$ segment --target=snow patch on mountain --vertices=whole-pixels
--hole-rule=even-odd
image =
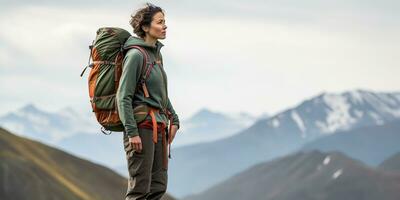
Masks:
[[[340,169],[336,171],[332,174],[332,179],[336,179],[343,173],[343,169]]]
[[[357,117],[357,118],[361,118],[364,114],[364,112],[360,110],[355,109],[354,112]]]
[[[379,125],[385,124],[384,123],[384,122],[382,118],[376,113],[372,111],[368,112],[369,115],[374,119],[375,119],[375,123]]]
[[[350,91],[349,93],[352,98],[352,100],[356,103],[360,103],[360,104],[364,102],[364,100],[363,96],[361,92],[357,90],[353,91]]]
[[[331,160],[330,156],[326,156],[323,161],[324,166],[325,165],[329,164],[330,160]]]
[[[344,96],[340,95],[331,94],[327,94],[323,96],[324,103],[325,102],[329,109],[327,114],[326,121],[317,123],[317,127],[318,126],[325,132],[333,132],[340,128],[346,129],[356,122],[356,119],[351,116],[349,111],[351,107],[351,106],[347,101],[347,100]]]
[[[306,137],[305,130],[306,132],[306,128],[303,121],[299,115],[294,109],[291,113],[291,116],[293,120],[294,120],[301,131],[301,137],[304,138]]]
[[[274,128],[279,127],[280,123],[280,121],[276,118],[275,118],[270,121],[272,125]]]
[[[397,94],[396,95],[389,93],[369,93],[365,92],[364,97],[366,102],[368,102],[375,110],[389,114],[398,117],[400,117],[400,107],[399,109],[400,100]]]

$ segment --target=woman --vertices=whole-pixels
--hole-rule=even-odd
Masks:
[[[176,133],[179,128],[179,120],[178,116],[175,112],[168,97],[167,84],[167,77],[162,65],[162,58],[160,50],[163,45],[158,39],[165,39],[167,26],[165,24],[164,12],[161,8],[147,2],[146,6],[138,10],[135,14],[131,15],[130,23],[136,36],[130,36],[124,45],[124,48],[135,45],[140,47],[147,52],[149,61],[153,66],[143,88],[138,82],[143,68],[143,61],[145,54],[136,48],[129,48],[123,61],[123,70],[117,92],[117,104],[120,118],[123,123],[125,128],[124,135],[124,147],[126,154],[128,166],[129,176],[126,198],[130,200],[143,199],[151,200],[160,199],[166,191],[167,187],[167,163],[168,163],[166,143],[166,134],[168,134],[168,143],[172,143]],[[170,118],[170,130],[166,133],[167,122]]]

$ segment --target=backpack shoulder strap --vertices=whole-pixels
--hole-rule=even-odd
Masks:
[[[132,45],[124,48],[126,51],[132,48],[135,48],[139,50],[143,55],[144,60],[143,63],[142,69],[139,71],[141,72],[140,74],[139,83],[136,85],[142,85],[146,97],[148,97],[149,96],[145,82],[149,76],[150,73],[154,65],[150,60],[149,56],[147,52],[143,47],[136,45]]]

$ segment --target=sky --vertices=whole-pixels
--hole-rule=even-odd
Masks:
[[[322,92],[331,92],[336,93],[358,89],[388,92],[400,91],[400,55],[400,12],[400,3],[393,0],[372,1],[368,0],[342,0],[332,1],[312,0],[298,1],[294,0],[248,1],[209,0],[192,2],[183,0],[169,1],[149,1],[164,8],[167,27],[166,39],[160,40],[164,45],[161,50],[164,60],[164,67],[167,73],[169,97],[178,115],[183,119],[189,117],[200,109],[205,108],[218,112],[246,112],[256,116],[265,113],[273,114],[293,106]],[[75,0],[65,1],[8,1],[0,0],[0,25],[2,29],[0,33],[0,114],[4,114],[32,102],[43,110],[54,111],[70,106],[80,111],[90,111],[87,80],[88,69],[83,77],[79,76],[87,62],[89,53],[88,46],[93,39],[98,28],[106,26],[121,27],[133,34],[129,23],[130,15],[148,1],[119,1],[90,0],[83,2]]]

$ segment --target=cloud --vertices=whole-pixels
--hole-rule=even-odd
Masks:
[[[276,112],[303,99],[324,90],[335,91],[361,87],[375,89],[398,89],[399,81],[394,75],[399,73],[397,54],[399,47],[399,39],[398,12],[392,12],[398,3],[391,1],[337,1],[333,2],[319,1],[222,1],[177,1],[169,2],[161,1],[155,2],[166,10],[167,39],[162,41],[165,45],[162,50],[169,83],[169,93],[175,108],[186,117],[199,108],[205,106],[215,110],[228,111],[244,110],[255,114]],[[69,104],[86,106],[88,98],[86,80],[79,77],[80,72],[87,62],[89,44],[94,38],[96,29],[103,26],[116,26],[131,31],[128,22],[130,13],[144,1],[137,1],[128,7],[126,2],[119,1],[111,6],[105,1],[62,1],[58,3],[51,1],[25,3],[8,4],[8,9],[0,14],[0,27],[8,27],[0,33],[0,79],[2,83],[2,95],[8,95],[8,106],[13,99],[17,103],[35,101],[61,108]],[[248,110],[248,105],[253,105],[252,110]],[[59,100],[53,104],[55,96]]]

